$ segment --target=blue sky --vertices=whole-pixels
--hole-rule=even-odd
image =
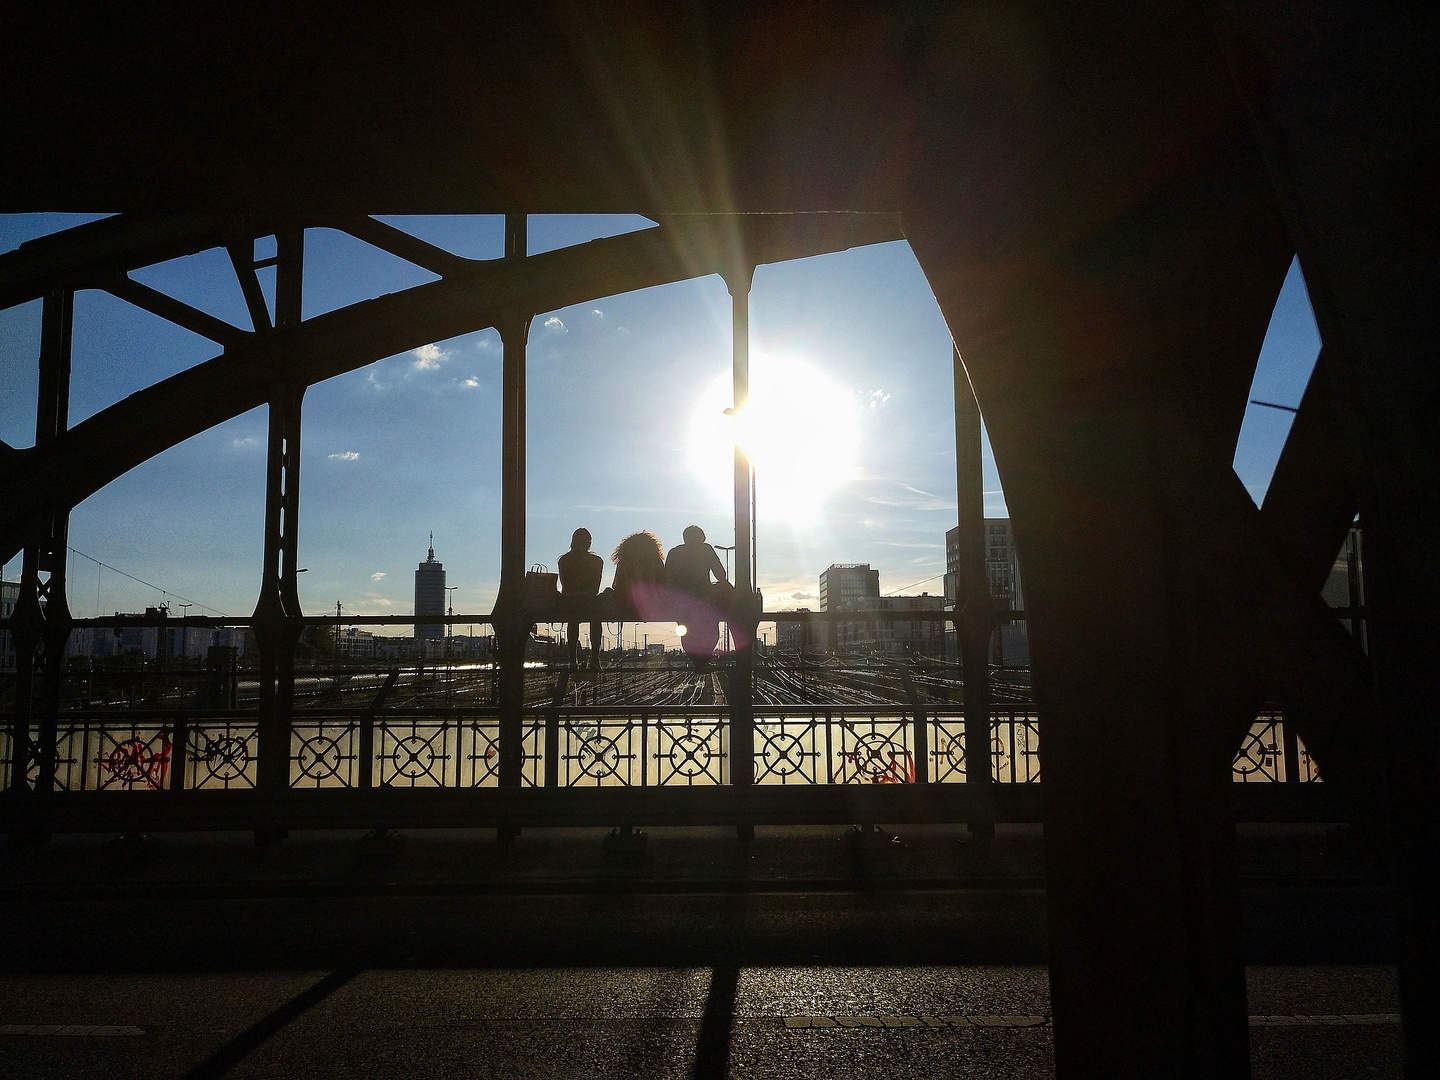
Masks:
[[[752,294],[752,378],[769,391],[765,415],[772,437],[757,450],[758,580],[772,608],[815,606],[819,573],[832,562],[868,562],[880,569],[883,592],[938,592],[955,504],[950,342],[940,311],[908,246],[903,241],[758,269]],[[731,521],[724,449],[730,346],[730,300],[722,281],[711,276],[537,316],[528,353],[528,562],[554,565],[575,526],[587,526],[604,554],[629,532],[648,527],[669,547],[692,522],[726,544]],[[301,600],[309,613],[402,614],[411,611],[413,574],[432,530],[459,612],[489,611],[498,581],[500,348],[497,334],[486,330],[398,356],[310,388],[304,403],[300,516]],[[262,408],[201,434],[110,484],[72,514],[71,544],[81,552],[216,611],[243,615],[253,608],[261,555],[266,418]],[[100,292],[82,292],[77,296],[70,423],[219,352],[213,344]],[[336,232],[310,230],[306,242],[305,317],[434,279],[419,269]],[[1297,405],[1320,345],[1298,269],[1292,267],[1269,330],[1251,398]],[[33,444],[39,302],[0,313],[0,437],[17,447]],[[247,328],[244,303],[223,252],[212,251],[135,273],[147,284]],[[161,593],[77,557],[71,563],[71,607],[81,617],[157,604]],[[1251,405],[1237,449],[1236,471],[1258,501],[1289,429],[1290,414]],[[501,254],[502,218],[386,218],[460,255],[485,258]],[[642,217],[534,217],[529,225],[531,253],[649,226]],[[0,250],[87,219],[63,214],[0,217]],[[1003,517],[1003,494],[986,448],[986,509]],[[834,489],[812,498],[811,477],[838,476]],[[4,569],[7,580],[19,576],[18,559]]]

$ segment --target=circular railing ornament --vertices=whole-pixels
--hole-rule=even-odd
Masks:
[[[343,757],[338,741],[334,738],[322,735],[317,735],[304,740],[296,760],[303,775],[313,780],[320,781],[332,778],[338,774]]]

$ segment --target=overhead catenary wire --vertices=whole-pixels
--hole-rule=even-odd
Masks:
[[[110,570],[120,575],[161,593],[163,597],[174,597],[181,602],[212,612],[221,617],[227,617],[226,613],[216,608],[201,603],[171,590],[164,589],[72,547],[68,547],[71,553],[91,561],[101,568]]]
[[[928,578],[917,581],[905,586],[898,590],[883,594],[886,596],[897,596],[902,594],[906,590],[941,578],[945,576],[944,571],[940,574],[934,575]]]

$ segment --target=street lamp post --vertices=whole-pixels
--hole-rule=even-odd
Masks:
[[[712,545],[716,550],[725,551],[726,572],[727,580],[731,578],[730,563],[730,553],[736,549],[734,545],[724,546],[726,545]],[[724,648],[726,652],[730,652],[730,621],[728,617],[726,621],[725,640],[725,644]]]
[[[177,604],[182,608],[182,641],[181,656],[182,664],[188,657],[188,627],[185,621],[188,617],[188,609],[195,604],[188,602],[181,602]]]
[[[446,693],[447,705],[450,700],[453,687],[453,625],[447,620],[446,627]],[[444,586],[447,593],[447,618],[453,615],[453,593],[459,586]]]

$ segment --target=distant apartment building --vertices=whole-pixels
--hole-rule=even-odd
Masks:
[[[20,588],[20,582],[0,581],[0,619],[9,619],[13,612],[18,601]],[[13,668],[16,661],[12,634],[8,629],[0,630],[0,668]]]
[[[1322,591],[1322,597],[1329,606],[1336,608],[1356,607],[1363,606],[1367,600],[1364,581],[1363,534],[1360,526],[1352,526],[1338,554]],[[1355,628],[1351,619],[1341,619],[1342,623],[1354,634]],[[1366,647],[1366,638],[1362,632],[1359,640],[1362,647]]]
[[[414,614],[418,616],[439,616],[445,614],[446,577],[443,565],[435,559],[432,532],[427,560],[419,564],[415,574],[414,597]],[[442,623],[418,624],[414,627],[418,652],[428,656],[426,641],[441,641],[446,635],[446,628]]]
[[[945,622],[936,620],[892,620],[875,623],[875,651],[885,655],[916,654],[935,657],[943,655]],[[882,597],[873,602],[877,611],[892,615],[903,612],[939,612],[944,610],[944,596],[924,593],[918,596],[896,596]]]
[[[1024,598],[1020,562],[1009,518],[986,518],[984,522],[985,570],[989,595],[1006,611],[1024,611]],[[1001,622],[991,642],[991,662],[1000,665],[1011,664],[1024,665],[1029,663],[1028,631],[1025,622]],[[946,533],[946,574],[943,582],[946,602],[953,607],[963,593],[960,562],[960,530],[958,526]]]
[[[373,659],[376,655],[376,634],[352,627],[337,629],[335,641],[337,657],[341,659]]]
[[[374,654],[376,658],[391,659],[407,658],[413,655],[415,646],[413,636],[385,636],[377,635],[373,641]]]
[[[816,625],[811,629],[811,641],[815,646],[853,653],[891,655],[914,653],[937,655],[943,653],[943,622],[927,620],[898,620],[880,617],[910,611],[942,611],[944,606],[943,597],[930,595],[885,597],[880,595],[879,572],[866,564],[837,564],[830,567],[820,575],[820,607],[821,611],[854,612],[857,618]],[[789,633],[804,632],[804,624],[787,624],[794,629]],[[777,637],[781,648],[786,648],[785,639]]]
[[[818,633],[821,624],[811,624],[807,622],[776,622],[776,648],[782,651],[791,652],[814,648],[822,638]],[[809,608],[794,609],[801,612],[810,612]]]
[[[133,625],[116,627],[78,628],[72,630],[66,646],[66,655],[103,659],[114,656],[135,655],[148,660],[183,658],[195,660],[206,658],[211,647],[217,646],[234,648],[237,656],[244,656],[246,649],[246,629],[242,627],[197,627],[150,625]],[[149,607],[143,614],[115,612],[116,617],[139,620],[153,620],[161,615],[162,609]]]

